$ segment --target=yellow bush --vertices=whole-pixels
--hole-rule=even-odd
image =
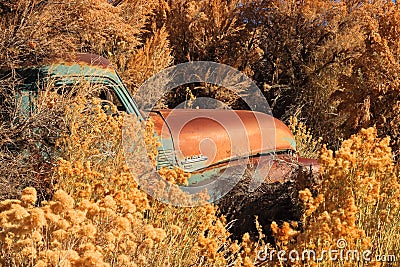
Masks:
[[[309,189],[301,190],[298,197],[304,202],[305,211],[303,217],[304,229],[300,232],[295,232],[286,222],[281,228],[274,224],[272,230],[276,237],[278,246],[283,249],[295,249],[300,252],[306,249],[312,249],[316,251],[317,255],[321,255],[322,250],[340,250],[341,241],[345,243],[344,251],[357,250],[361,253],[366,250],[372,250],[371,262],[369,266],[391,264],[389,263],[375,261],[373,257],[377,255],[381,256],[400,255],[400,184],[398,178],[398,171],[393,161],[393,157],[389,144],[389,138],[379,139],[375,128],[362,129],[358,134],[343,142],[342,146],[335,154],[324,147],[320,158],[322,166],[322,182],[318,189],[319,195],[315,198]],[[327,255],[323,261],[317,262],[312,260],[307,262],[308,266],[336,266],[340,262],[345,266],[353,266],[354,263],[342,256],[341,261],[330,261]],[[364,261],[360,255],[360,262]]]
[[[123,121],[122,114],[106,115],[98,100],[78,97],[67,107],[65,121],[69,130],[58,142],[60,153],[57,171],[53,177],[58,188],[51,201],[41,203],[35,208],[36,190],[32,188],[25,188],[20,200],[7,200],[0,203],[0,245],[1,249],[0,264],[4,266],[191,266],[226,266],[228,262],[241,266],[253,266],[257,244],[253,244],[247,237],[240,245],[228,240],[229,233],[225,228],[225,219],[217,216],[217,207],[211,204],[206,204],[196,207],[177,207],[165,204],[152,198],[140,190],[125,161],[121,142]],[[157,142],[153,134],[153,126],[150,122],[145,128],[145,136],[150,154],[155,154]],[[173,178],[177,182],[185,182],[188,176],[179,169],[161,171],[166,180]],[[178,197],[185,194],[176,187],[175,193]],[[150,163],[156,155],[150,155]],[[140,161],[134,166],[140,169]]]
[[[318,154],[322,146],[322,138],[315,139],[311,133],[309,129],[307,129],[306,125],[300,121],[295,117],[291,116],[289,119],[289,124],[288,126],[295,138],[297,151],[300,157],[307,158],[318,158]]]

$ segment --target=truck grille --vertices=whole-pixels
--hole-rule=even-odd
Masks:
[[[157,164],[157,170],[158,170],[164,167],[169,167],[174,166],[176,165],[176,161],[173,149],[169,149],[163,150],[165,149],[160,149],[159,151],[158,149]]]

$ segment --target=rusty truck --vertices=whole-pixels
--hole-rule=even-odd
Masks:
[[[143,111],[139,109],[137,104],[113,65],[106,59],[100,56],[91,54],[77,54],[72,57],[46,66],[30,69],[29,79],[24,70],[19,74],[24,81],[24,86],[20,93],[24,113],[28,113],[32,106],[32,100],[37,94],[42,79],[51,78],[55,86],[64,86],[75,83],[82,78],[91,83],[103,85],[107,89],[98,95],[104,101],[110,101],[120,111],[135,115],[140,120],[146,120],[148,116],[154,121],[155,133],[161,144],[158,148],[156,169],[179,167],[185,171],[191,173],[188,186],[204,183],[215,175],[224,171],[229,164],[238,165],[243,164],[241,159],[246,158],[245,164],[257,166],[262,177],[264,183],[284,182],[298,165],[318,172],[318,164],[316,160],[300,158],[296,150],[296,143],[293,135],[287,126],[281,121],[268,114],[245,110],[181,109],[168,109],[150,110],[146,118]],[[232,137],[235,133],[235,121],[230,124],[231,131],[227,132],[224,125],[218,124],[218,118],[226,118],[229,112],[234,112],[235,117],[240,121],[240,126],[247,136],[247,142],[232,142]],[[274,134],[274,142],[264,140]],[[269,163],[268,168],[262,168],[265,162]],[[233,155],[232,150],[241,151]],[[229,120],[223,120],[229,124]]]

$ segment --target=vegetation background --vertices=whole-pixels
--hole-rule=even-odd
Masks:
[[[376,253],[400,255],[399,218],[400,191],[398,166],[400,142],[400,6],[390,1],[357,1],[303,0],[299,1],[201,0],[76,0],[64,1],[42,0],[0,0],[0,69],[4,71],[45,64],[69,53],[86,52],[98,54],[108,58],[116,67],[133,94],[148,77],[169,66],[193,60],[205,60],[228,64],[249,76],[263,89],[275,116],[292,125],[303,154],[316,154],[317,139],[309,136],[321,137],[327,147],[320,153],[323,170],[320,184],[300,192],[299,197],[304,203],[304,217],[300,225],[280,222],[272,227],[278,248],[335,248],[337,239],[346,238],[349,248],[371,249]],[[82,99],[58,98],[45,89],[32,119],[20,120],[16,113],[15,88],[20,78],[13,73],[1,79],[0,172],[2,191],[0,210],[0,263],[5,266],[184,266],[237,264],[246,266],[276,264],[280,262],[256,263],[256,253],[262,241],[251,240],[247,234],[240,242],[231,241],[224,226],[226,222],[212,205],[186,210],[164,206],[141,194],[127,172],[122,157],[115,157],[119,152],[119,118],[106,117],[94,99],[92,116],[82,118]],[[173,107],[183,100],[204,96],[216,98],[236,108],[244,108],[234,94],[223,88],[203,84],[179,88],[162,100],[162,106]],[[93,142],[103,139],[110,153],[99,157]],[[183,173],[174,170],[163,174],[169,179],[179,180]],[[87,97],[88,88],[76,88],[82,98]],[[331,262],[317,262],[321,266],[335,265]],[[98,134],[107,130],[107,140]],[[148,146],[155,146],[154,140],[148,138]],[[113,168],[106,170],[105,162]],[[22,194],[21,200],[12,200]]]

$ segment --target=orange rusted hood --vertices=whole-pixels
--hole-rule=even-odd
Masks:
[[[172,138],[177,159],[179,163],[191,162],[204,161],[194,169],[197,169],[220,163],[235,158],[273,152],[277,150],[284,150],[288,149],[295,150],[295,142],[292,134],[285,124],[269,115],[263,113],[241,110],[182,109],[176,109],[172,110],[161,110],[157,113],[149,113],[155,122],[155,127],[158,134],[162,138]]]

